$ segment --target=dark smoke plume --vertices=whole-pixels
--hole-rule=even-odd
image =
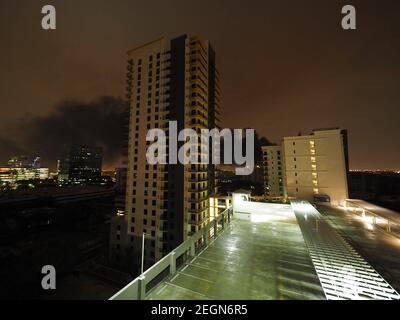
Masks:
[[[62,154],[64,145],[73,144],[79,144],[91,146],[102,146],[104,156],[103,163],[109,167],[117,165],[122,152],[121,148],[123,141],[124,114],[126,106],[123,100],[112,97],[103,97],[94,101],[88,102],[66,101],[61,103],[56,106],[53,112],[45,116],[33,116],[19,120],[15,124],[15,131],[19,134],[15,134],[13,140],[7,137],[0,137],[0,150],[1,162],[4,162],[13,155],[28,154],[37,154],[41,157],[43,166],[48,166],[54,170],[56,166],[57,161]]]

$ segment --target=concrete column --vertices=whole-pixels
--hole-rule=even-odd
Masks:
[[[204,228],[203,231],[203,242],[205,246],[207,245],[208,241],[207,228]]]
[[[170,275],[174,275],[176,272],[176,263],[175,252],[171,252],[170,255],[171,255],[170,258]]]
[[[190,256],[193,257],[195,256],[195,242],[192,238],[191,240],[190,247]]]
[[[138,278],[139,282],[138,289],[138,300],[144,300],[145,298],[146,288],[145,279],[145,275],[144,277],[143,275]]]

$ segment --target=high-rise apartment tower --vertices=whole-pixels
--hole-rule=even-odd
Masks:
[[[146,142],[147,131],[154,128],[163,129],[168,134],[169,121],[176,121],[178,132],[185,128],[191,128],[200,133],[201,129],[219,128],[220,110],[219,72],[216,66],[215,52],[209,42],[198,37],[184,35],[171,40],[162,38],[134,49],[128,52],[127,79],[127,97],[130,107],[126,194],[125,201],[124,226],[115,227],[116,236],[111,231],[111,240],[112,250],[123,247],[130,249],[136,257],[140,257],[142,237],[145,233],[145,260],[147,266],[158,260],[177,246],[189,236],[203,227],[209,220],[209,196],[217,192],[217,178],[214,166],[208,163],[151,165],[146,161],[146,153],[150,142]],[[205,152],[201,145],[198,152]],[[183,143],[178,142],[178,150]]]

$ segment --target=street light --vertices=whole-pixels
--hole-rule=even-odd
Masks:
[[[145,241],[145,237],[147,234],[143,232],[142,239],[142,247],[141,256],[142,254],[141,261],[141,274],[143,274],[144,270],[144,255]]]

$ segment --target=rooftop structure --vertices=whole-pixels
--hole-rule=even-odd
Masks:
[[[127,299],[253,299],[258,300],[275,299],[400,299],[399,294],[331,225],[324,221],[323,217],[308,201],[293,201],[291,205],[261,203],[249,201],[248,193],[234,193],[232,216],[229,209],[199,233],[190,238],[110,299]],[[200,239],[205,244],[196,250],[191,249]]]

